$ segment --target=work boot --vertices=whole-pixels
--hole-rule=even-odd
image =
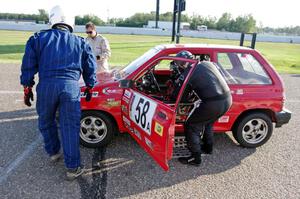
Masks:
[[[66,174],[66,179],[69,181],[71,181],[82,175],[84,172],[85,171],[84,166],[79,166],[79,167],[72,169],[68,169],[67,173]]]
[[[58,162],[61,158],[62,154],[61,156],[61,153],[57,152],[59,153],[50,156],[50,160],[53,164],[54,163]]]
[[[178,158],[179,162],[183,163],[181,164],[186,164],[196,166],[200,166],[201,162],[201,153],[192,153],[192,155],[188,157],[182,157]]]
[[[202,145],[201,146],[201,150],[203,154],[207,154],[211,155],[213,152],[213,145],[208,144],[204,144]]]

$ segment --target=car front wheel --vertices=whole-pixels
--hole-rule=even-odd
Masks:
[[[82,145],[91,148],[103,147],[106,146],[112,141],[114,133],[114,124],[110,117],[105,114],[101,112],[93,111],[84,111],[83,110],[80,125],[81,123],[80,130],[80,141]]]
[[[272,134],[273,130],[273,125],[271,120],[270,117],[265,114],[261,113],[253,113],[251,114],[246,116],[240,120],[233,130],[233,135],[236,140],[240,145],[245,147],[252,148],[258,147],[264,144],[268,141]]]

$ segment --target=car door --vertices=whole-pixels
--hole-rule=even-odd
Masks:
[[[180,58],[168,57],[157,59],[155,62],[161,61],[162,59],[173,60],[187,61],[191,63],[192,67],[182,86],[179,94],[177,98],[176,103],[172,105],[166,104],[163,102],[153,98],[135,88],[126,88],[122,100],[122,118],[125,126],[128,132],[137,142],[157,163],[160,166],[167,172],[169,169],[168,161],[172,158],[174,137],[175,131],[176,110],[182,94],[187,83],[198,61],[196,60],[189,60]],[[154,62],[147,67],[151,68]]]

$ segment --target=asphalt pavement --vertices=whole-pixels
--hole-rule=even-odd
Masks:
[[[129,135],[125,134],[117,136],[109,147],[101,149],[95,149],[81,148],[82,161],[90,171],[85,175],[74,182],[69,182],[64,179],[65,172],[64,165],[62,161],[57,164],[51,164],[43,149],[42,139],[37,128],[37,118],[35,107],[28,108],[22,103],[23,95],[19,81],[20,67],[16,64],[0,64],[0,178],[0,199],[39,198],[84,198],[172,198],[224,198],[229,199],[234,198],[238,199],[243,198],[300,198],[300,126],[299,122],[300,112],[300,75],[282,75],[286,88],[287,100],[285,106],[293,112],[292,119],[289,124],[275,130],[270,140],[264,145],[256,149],[248,149],[239,147],[233,139],[231,133],[215,135],[215,148],[214,155],[203,157],[203,164],[199,167],[193,167],[182,165],[175,160],[170,161],[170,172],[164,172],[135,142]]]

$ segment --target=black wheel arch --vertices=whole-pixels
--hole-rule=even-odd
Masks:
[[[275,122],[275,114],[272,110],[268,109],[250,109],[248,110],[247,110],[240,114],[232,126],[231,130],[234,130],[242,119],[249,115],[256,113],[262,113],[266,115],[270,118],[272,122]]]

